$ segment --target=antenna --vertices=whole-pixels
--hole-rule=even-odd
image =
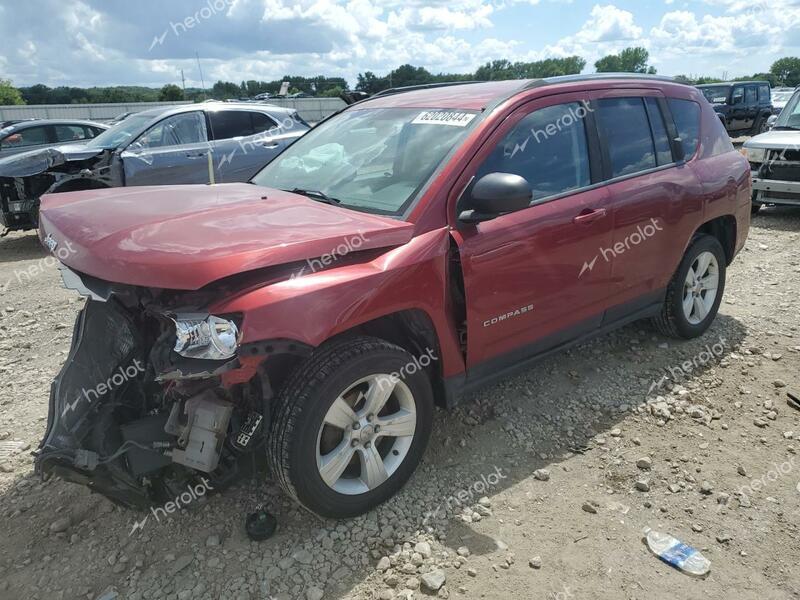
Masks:
[[[200,64],[199,54],[200,53],[196,52],[196,58],[200,75],[203,94],[204,100],[205,98],[205,87],[204,82],[201,65]]]
[[[185,78],[183,69],[181,69],[180,72],[181,74],[182,86],[184,93],[184,97],[185,95],[186,88],[185,83]]]

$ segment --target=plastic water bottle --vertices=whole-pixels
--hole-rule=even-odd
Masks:
[[[667,534],[654,531],[645,527],[644,532],[650,550],[663,561],[688,574],[696,576],[704,576],[710,571],[711,565],[710,561],[706,558],[696,549]]]

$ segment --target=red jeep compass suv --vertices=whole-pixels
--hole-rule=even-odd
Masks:
[[[47,431],[36,454],[37,469],[84,484],[124,505],[143,506],[175,496],[202,477],[216,491],[235,479],[256,453],[265,453],[274,477],[288,494],[321,516],[346,517],[363,513],[396,493],[419,463],[430,433],[434,402],[451,407],[467,392],[549,352],[638,319],[650,318],[662,333],[687,339],[701,335],[713,322],[723,295],[726,269],[745,242],[750,220],[750,170],[746,159],[736,151],[710,105],[697,89],[658,77],[605,75],[393,89],[347,107],[297,140],[248,184],[145,187],[61,193],[42,200],[40,237],[62,263],[63,282],[88,298],[76,322],[71,353],[52,387]]]

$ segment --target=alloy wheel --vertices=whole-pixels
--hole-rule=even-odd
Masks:
[[[375,489],[385,482],[402,464],[413,442],[417,419],[416,403],[409,387],[395,376],[376,374],[358,380],[336,398],[325,415],[317,437],[316,457],[319,474],[325,483],[336,492],[349,495],[361,494]]]
[[[683,307],[684,315],[690,324],[697,325],[703,322],[710,312],[715,302],[719,285],[719,265],[714,254],[705,250],[696,257],[689,269],[684,283],[683,300]]]

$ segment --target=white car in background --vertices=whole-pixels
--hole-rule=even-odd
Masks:
[[[773,107],[773,114],[778,115],[791,98],[794,93],[794,88],[786,87],[779,87],[771,89],[771,95]]]
[[[753,137],[744,143],[742,151],[750,163],[752,175],[752,214],[756,214],[764,204],[800,206],[800,88],[792,93],[792,95],[780,114],[770,118],[772,127],[769,131]]]

